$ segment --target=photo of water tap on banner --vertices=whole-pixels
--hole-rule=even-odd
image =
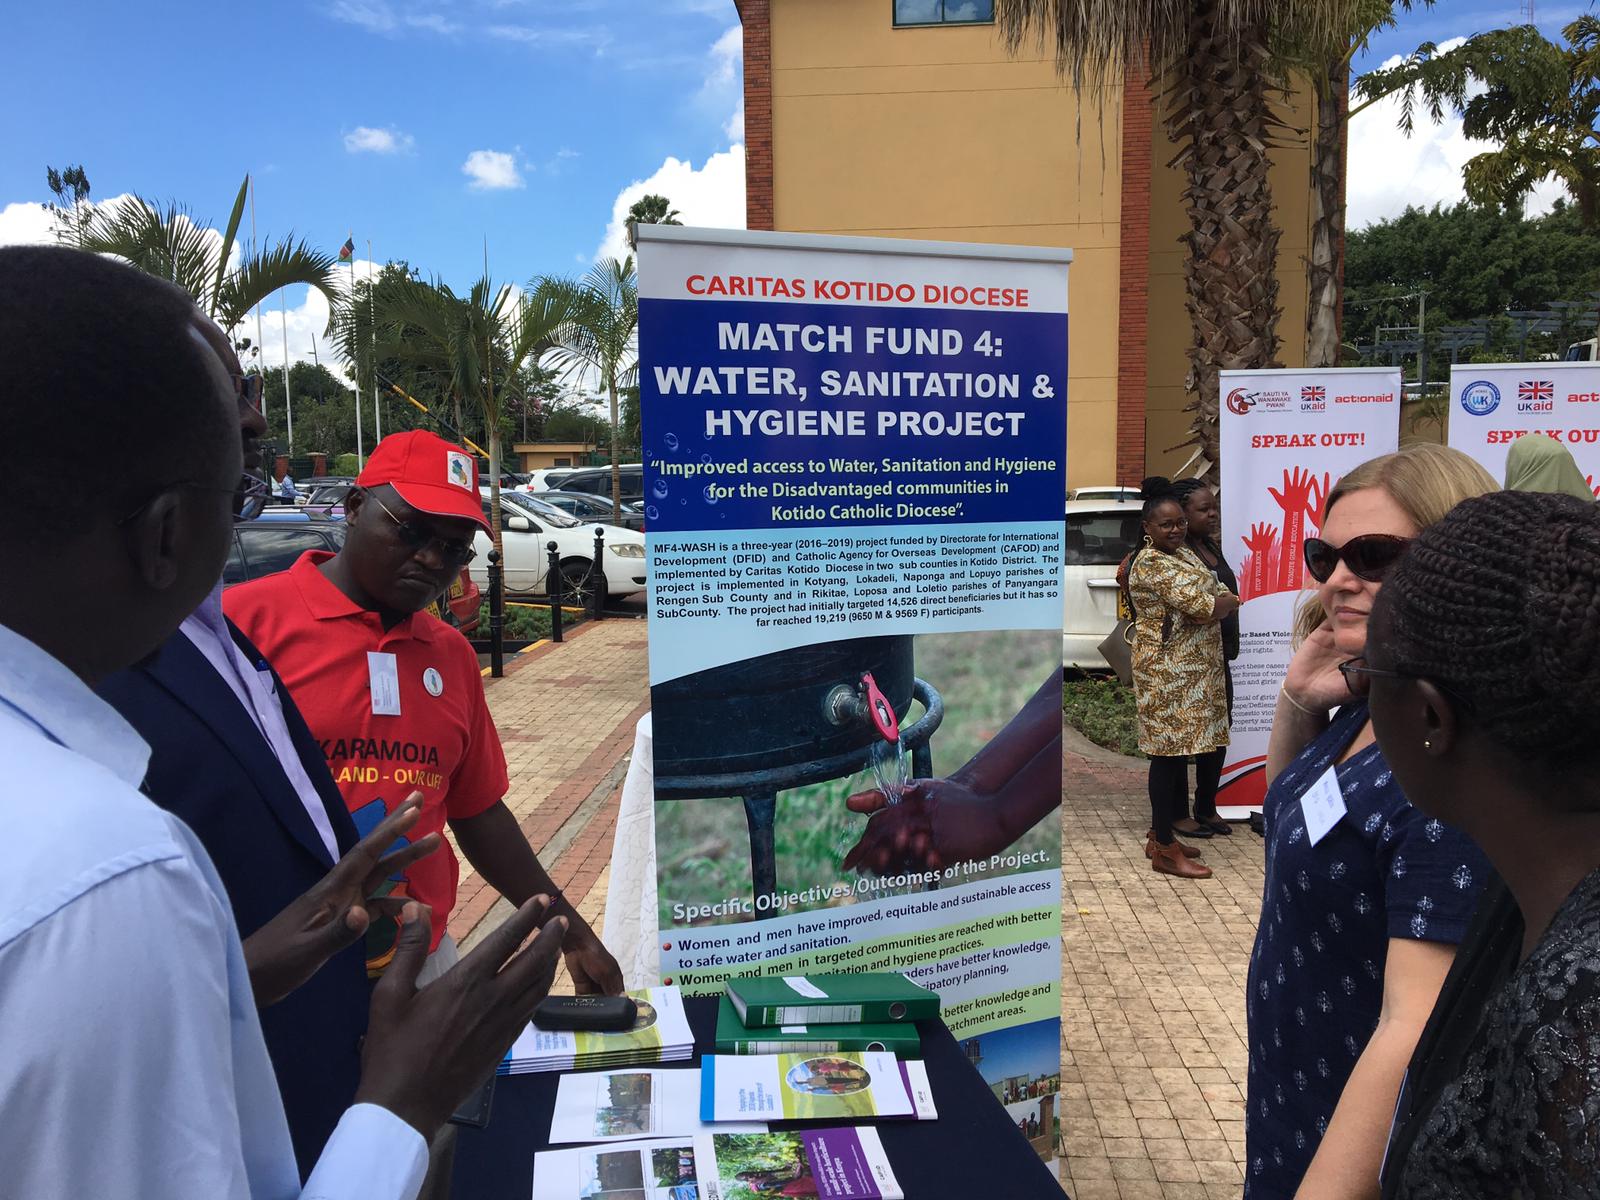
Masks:
[[[1220,384],[1222,550],[1236,569],[1241,596],[1239,657],[1230,664],[1234,687],[1232,722],[1218,806],[1223,816],[1235,819],[1261,807],[1265,792],[1263,771],[1276,700],[1292,653],[1295,615],[1313,594],[1304,566],[1304,542],[1318,534],[1326,498],[1345,472],[1367,460],[1398,448],[1400,374],[1392,368],[1223,371]]]
[[[1038,1117],[1059,1086],[1060,872],[1060,653],[1069,251],[640,226],[640,389],[650,570],[650,654],[661,976],[691,994],[718,992],[728,976],[895,970],[939,992],[947,1022],[1018,1122]]]

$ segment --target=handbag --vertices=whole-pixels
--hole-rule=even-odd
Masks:
[[[1096,648],[1123,684],[1129,687],[1133,686],[1131,655],[1132,621],[1122,617],[1118,620],[1112,631]]]

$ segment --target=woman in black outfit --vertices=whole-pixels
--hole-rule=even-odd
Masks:
[[[1372,725],[1394,777],[1416,808],[1476,840],[1503,880],[1487,888],[1409,1065],[1383,1171],[1383,1195],[1414,1200],[1592,1197],[1600,1190],[1600,688],[1600,507],[1565,496],[1503,492],[1466,501],[1419,537],[1385,581],[1370,618],[1366,657],[1343,664],[1346,677],[1368,690]]]
[[[1197,477],[1174,481],[1170,489],[1183,507],[1188,523],[1187,545],[1231,594],[1239,595],[1237,577],[1219,548],[1220,511],[1215,491]],[[1221,819],[1215,805],[1216,783],[1220,778],[1226,747],[1195,757],[1197,781],[1194,817],[1185,816],[1173,824],[1175,830],[1189,837],[1204,838],[1233,833],[1229,823]],[[1240,646],[1239,616],[1236,611],[1221,621],[1224,681],[1230,724],[1233,710],[1234,687],[1229,663],[1238,657]]]

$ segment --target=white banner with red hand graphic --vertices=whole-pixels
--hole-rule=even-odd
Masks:
[[[1600,362],[1550,362],[1454,365],[1451,369],[1448,444],[1478,461],[1499,483],[1505,481],[1508,450],[1516,440],[1530,433],[1544,433],[1567,447],[1592,490],[1600,494]]]
[[[1291,653],[1295,613],[1308,596],[1303,543],[1319,531],[1326,497],[1345,471],[1398,447],[1400,375],[1394,368],[1223,371],[1220,376],[1222,552],[1238,575],[1241,599],[1239,656],[1231,665],[1234,687],[1233,722],[1218,805],[1224,815],[1236,818],[1261,807],[1265,791],[1263,770],[1276,700]]]

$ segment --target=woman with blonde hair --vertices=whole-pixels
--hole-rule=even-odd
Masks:
[[[1249,1049],[1245,1181],[1247,1200],[1311,1195],[1375,1195],[1385,1138],[1404,1070],[1466,928],[1489,867],[1466,836],[1418,812],[1406,801],[1375,741],[1364,698],[1352,694],[1340,666],[1363,655],[1369,615],[1385,576],[1414,538],[1465,499],[1498,490],[1493,478],[1466,455],[1435,445],[1419,445],[1366,462],[1339,480],[1327,499],[1318,536],[1304,543],[1306,568],[1318,591],[1299,616],[1297,646],[1277,702],[1267,761],[1265,889],[1246,995]]]

